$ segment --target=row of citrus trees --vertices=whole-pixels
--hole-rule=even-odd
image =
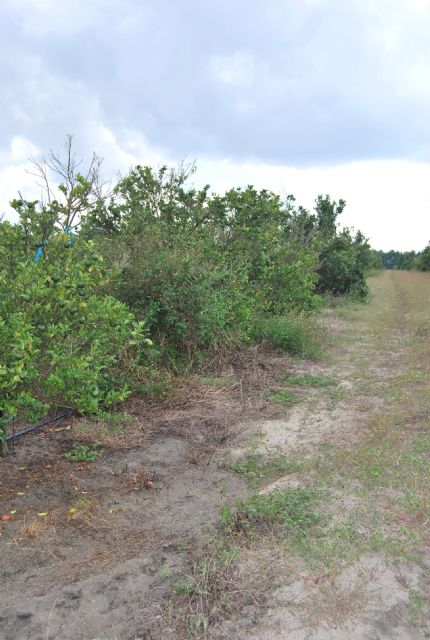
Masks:
[[[63,177],[56,191],[48,187],[42,202],[15,200],[11,203],[20,219],[17,223],[0,222],[0,451],[5,454],[7,426],[12,419],[33,420],[59,405],[84,413],[97,414],[125,400],[132,392],[159,392],[167,373],[202,366],[210,356],[263,339],[290,351],[311,355],[313,339],[308,318],[320,307],[326,293],[366,296],[365,271],[377,262],[363,235],[337,229],[336,219],[345,205],[320,196],[312,213],[270,192],[249,188],[232,190],[223,195],[210,195],[208,187],[199,191],[186,187],[191,171],[136,167],[107,194],[99,188],[98,164],[93,162],[85,175],[80,174],[69,149],[65,164],[52,154],[50,163],[38,165],[47,185],[52,168]]]
[[[422,252],[411,251],[401,252],[393,250],[385,252],[380,251],[379,253],[384,269],[405,270],[413,270],[425,272],[430,272],[430,241]]]

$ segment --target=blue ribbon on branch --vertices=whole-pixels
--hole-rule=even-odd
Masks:
[[[39,262],[39,261],[43,255],[44,250],[45,246],[45,242],[43,242],[41,246],[38,248],[36,253],[34,257],[34,262]],[[71,247],[74,243],[74,240],[72,232],[70,226],[65,227],[65,233],[68,233],[69,237],[69,243]]]

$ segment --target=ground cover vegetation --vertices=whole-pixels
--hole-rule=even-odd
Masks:
[[[251,187],[232,189],[223,194],[211,194],[209,186],[199,190],[189,186],[195,167],[173,169],[136,166],[110,190],[100,182],[100,161],[95,155],[84,172],[73,155],[72,138],[67,138],[65,159],[51,152],[47,159],[33,164],[44,191],[40,201],[29,201],[21,197],[10,202],[19,217],[17,222],[0,221],[0,452],[6,453],[6,426],[12,418],[33,419],[59,406],[96,416],[135,393],[164,393],[168,377],[198,367],[233,349],[263,341],[278,349],[310,357],[316,353],[314,317],[328,295],[347,295],[362,299],[367,296],[365,274],[381,262],[361,233],[339,228],[337,220],[346,203],[318,195],[313,213],[296,204],[292,195],[286,198]]]

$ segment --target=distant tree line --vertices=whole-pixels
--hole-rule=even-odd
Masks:
[[[430,271],[430,242],[423,251],[419,252],[412,251],[402,252],[391,250],[387,252],[379,251],[379,255],[382,261],[383,269],[400,270]]]

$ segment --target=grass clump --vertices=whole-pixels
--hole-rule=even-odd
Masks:
[[[217,540],[214,544],[204,550],[201,556],[193,560],[189,573],[183,574],[172,584],[172,590],[175,595],[174,609],[172,613],[176,628],[191,638],[197,638],[206,637],[206,632],[212,624],[230,615],[232,611],[240,609],[255,602],[255,597],[246,589],[238,588],[243,579],[239,560],[241,551],[237,548],[229,546],[224,540]]]
[[[221,509],[221,518],[223,527],[231,531],[246,532],[262,528],[276,530],[293,538],[299,538],[306,535],[320,519],[320,515],[315,509],[320,500],[320,496],[316,491],[303,487],[298,487],[272,491],[266,494],[255,494],[248,498],[236,500],[234,511],[226,505]]]
[[[230,463],[224,463],[223,467],[243,476],[250,481],[255,481],[270,480],[297,471],[298,467],[297,463],[290,461],[280,453],[274,453],[264,457],[262,454],[257,453]]]
[[[295,401],[295,397],[286,389],[281,389],[279,390],[275,390],[269,391],[266,395],[267,400],[281,403],[287,405],[291,405]]]
[[[338,380],[329,376],[321,375],[315,375],[306,373],[304,374],[287,374],[285,377],[285,381],[294,386],[313,387],[322,388],[338,386],[340,384]]]
[[[313,317],[307,317],[299,315],[288,315],[288,316],[259,318],[254,324],[252,330],[252,337],[255,342],[265,342],[269,344],[278,351],[291,353],[298,356],[310,358],[318,358],[321,354],[321,329]]]

